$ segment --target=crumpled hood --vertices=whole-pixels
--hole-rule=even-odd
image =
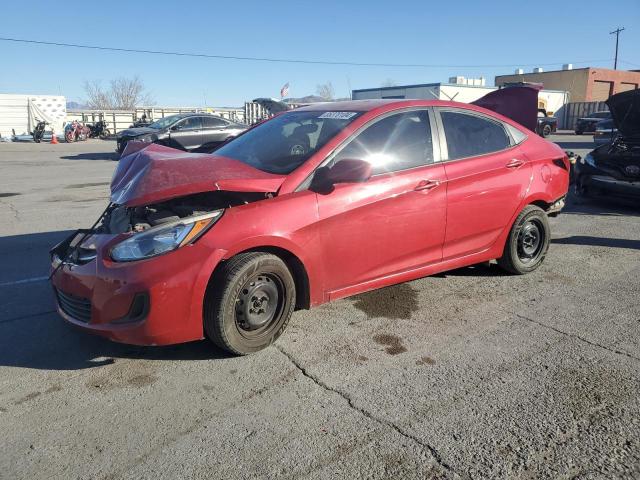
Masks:
[[[610,110],[615,125],[619,132],[624,136],[636,136],[640,135],[640,89],[635,89],[613,95],[606,102]]]
[[[136,127],[134,128],[130,128],[122,131],[118,133],[117,137],[134,137],[150,133],[158,133],[162,131],[160,130],[147,127]]]
[[[189,153],[160,145],[133,141],[128,143],[111,182],[111,202],[131,207],[146,205],[179,197],[209,191],[222,190],[244,192],[277,192],[286,176],[267,173],[230,158],[207,154]]]

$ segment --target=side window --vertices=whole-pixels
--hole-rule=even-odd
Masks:
[[[177,124],[177,125],[181,131],[202,129],[201,117],[188,117],[183,120]]]
[[[332,161],[333,164],[342,159],[358,159],[367,161],[373,165],[373,175],[408,169],[433,163],[433,148],[428,111],[412,111],[392,115],[381,120],[368,127],[356,137],[337,154]]]
[[[502,150],[510,147],[511,141],[504,128],[500,123],[474,115],[450,111],[440,112],[445,134],[448,152],[448,156],[450,160],[481,155]]]
[[[202,117],[203,123],[203,128],[220,128],[226,126],[227,123],[225,121],[215,117],[211,116],[205,116],[207,117]]]

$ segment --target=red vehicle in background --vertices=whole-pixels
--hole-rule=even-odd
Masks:
[[[72,143],[76,141],[83,141],[89,138],[91,132],[90,128],[83,124],[84,123],[74,120],[65,126],[65,138],[68,143]]]
[[[69,323],[119,342],[146,345],[165,345],[208,337],[220,347],[236,354],[248,354],[268,346],[282,334],[294,309],[305,309],[336,299],[452,269],[494,260],[507,272],[524,275],[538,268],[545,258],[551,235],[548,219],[562,208],[569,183],[569,163],[564,151],[513,120],[481,106],[439,101],[399,100],[372,100],[320,104],[288,111],[250,129],[210,155],[187,153],[156,145],[130,142],[112,180],[111,204],[91,229],[80,231],[52,250],[52,280],[60,313]],[[523,109],[503,106],[494,94],[481,103],[495,110],[521,116]],[[537,108],[534,100],[529,121],[535,129]]]

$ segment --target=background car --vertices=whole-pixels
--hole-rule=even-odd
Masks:
[[[165,117],[145,127],[132,128],[119,132],[116,137],[117,141],[117,152],[121,154],[129,141],[133,140],[151,143],[156,143],[182,150],[197,150],[209,153],[229,139],[234,137],[246,130],[248,127],[211,114],[186,113]]]
[[[599,145],[610,143],[617,134],[617,129],[613,119],[609,119],[605,120],[602,120],[596,124],[593,139],[596,144]]]
[[[575,134],[578,135],[595,132],[596,125],[603,120],[607,119],[611,119],[611,113],[608,111],[601,111],[597,112],[590,113],[587,117],[579,118],[577,121],[575,129]]]
[[[548,115],[545,109],[538,109],[536,132],[537,134],[545,138],[557,130],[557,119],[554,117]]]
[[[633,90],[613,95],[606,101],[612,114],[612,119],[602,121],[598,124],[594,138],[600,145],[575,164],[575,193],[579,196],[596,196],[603,195],[608,198],[615,197],[632,200],[636,205],[640,195],[640,90]]]

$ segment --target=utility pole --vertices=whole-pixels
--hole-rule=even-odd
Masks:
[[[612,34],[616,34],[616,40],[615,55],[614,66],[614,70],[617,70],[618,50],[619,36],[620,32],[624,31],[625,29],[624,27],[620,28],[619,26],[617,29],[609,33]]]

